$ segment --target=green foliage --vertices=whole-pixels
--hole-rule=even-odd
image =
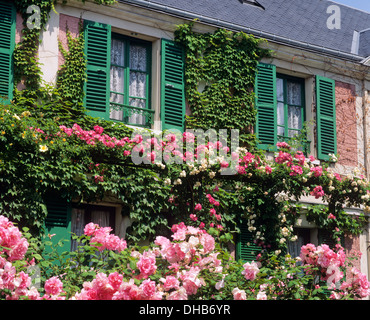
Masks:
[[[182,44],[185,49],[186,62],[185,67],[186,97],[192,113],[187,119],[186,124],[187,128],[200,128],[206,130],[210,128],[219,129],[239,129],[241,143],[249,148],[255,147],[255,136],[253,132],[256,116],[256,111],[254,107],[254,90],[255,75],[258,61],[269,53],[259,47],[262,41],[242,32],[235,33],[222,29],[218,29],[213,33],[199,34],[192,31],[193,23],[178,26],[175,32],[175,40]],[[201,92],[199,86],[205,86]]]
[[[67,138],[60,136],[60,124],[70,127],[77,122],[84,130],[90,130],[97,125],[103,127],[105,133],[118,139],[131,136],[133,130],[122,124],[86,117],[82,104],[86,62],[83,52],[83,33],[74,39],[67,31],[68,50],[60,47],[66,61],[59,73],[56,87],[41,84],[39,66],[34,54],[38,44],[37,29],[25,30],[23,40],[14,54],[18,80],[24,77],[27,88],[21,91],[15,90],[15,103],[0,110],[0,210],[7,213],[10,218],[28,226],[34,235],[42,229],[46,213],[45,198],[48,191],[55,191],[64,198],[80,202],[99,202],[107,196],[120,203],[133,222],[127,233],[127,239],[132,242],[153,238],[157,234],[167,234],[170,224],[184,221],[197,227],[201,220],[224,249],[233,240],[242,219],[247,220],[260,246],[285,251],[287,238],[282,235],[283,228],[291,228],[298,217],[298,210],[291,205],[316,185],[323,185],[329,201],[329,211],[338,217],[336,225],[341,230],[359,234],[367,220],[363,217],[356,219],[342,213],[344,204],[358,206],[362,203],[361,195],[366,193],[367,186],[357,179],[348,179],[341,182],[326,175],[306,181],[300,176],[290,176],[290,167],[279,163],[270,175],[265,174],[264,169],[249,168],[245,175],[223,176],[208,169],[193,175],[188,164],[168,165],[163,170],[155,165],[136,166],[119,151],[100,145],[91,146],[76,137]],[[261,41],[241,33],[236,34],[223,30],[218,30],[213,34],[194,34],[192,24],[179,26],[175,38],[184,45],[186,52],[186,82],[187,98],[193,113],[187,123],[189,128],[240,129],[242,142],[252,148],[255,144],[255,138],[251,130],[255,122],[254,97],[253,90],[257,61],[268,53],[258,47]],[[17,7],[26,20],[26,9],[29,4],[39,4],[43,9],[41,25],[45,24],[53,3],[49,1],[16,1]],[[312,214],[317,226],[331,228],[335,225],[326,217]],[[215,206],[208,201],[208,193],[220,204]],[[221,220],[209,214],[211,209],[222,215]],[[104,175],[104,180],[96,183],[94,175]],[[199,202],[203,207],[200,212],[194,212],[194,207]],[[205,89],[200,93],[197,86],[205,82]],[[294,200],[280,200],[282,193]],[[194,221],[189,218],[194,213],[198,215],[199,220]],[[40,145],[48,147],[48,152],[40,152]],[[111,1],[97,1],[101,3],[111,4]],[[35,129],[42,130],[45,134],[40,134]],[[310,170],[305,167],[305,175]],[[179,175],[186,172],[185,178]]]
[[[63,48],[61,42],[59,42],[59,48],[65,60],[65,62],[59,71],[57,82],[57,87],[61,96],[73,105],[78,105],[82,109],[83,97],[83,90],[86,79],[86,60],[84,54],[84,36],[82,26],[80,26],[80,34],[74,39],[69,31],[67,31],[67,35],[68,51]]]

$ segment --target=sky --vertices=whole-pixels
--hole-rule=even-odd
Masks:
[[[370,13],[370,0],[332,0],[332,1],[352,7],[365,11],[369,13]]]

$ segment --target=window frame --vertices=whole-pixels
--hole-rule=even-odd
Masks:
[[[291,139],[293,137],[289,137],[289,130],[293,130],[298,132],[303,129],[296,130],[298,129],[290,128],[288,126],[288,106],[300,107],[302,114],[302,129],[304,123],[306,120],[305,96],[305,79],[284,74],[280,73],[276,73],[276,83],[275,81],[276,89],[276,129],[277,141],[286,141]],[[287,81],[295,82],[300,84],[301,90],[301,106],[296,105],[288,104],[287,89]],[[278,124],[277,118],[278,106],[279,102],[284,104],[284,126]],[[278,100],[277,85],[278,79],[283,79],[283,101]],[[280,135],[278,130],[279,126],[284,128],[284,136]]]
[[[135,107],[129,105],[130,99],[139,99],[145,101],[145,108],[138,108],[139,109],[155,111],[152,108],[151,98],[152,90],[152,43],[149,41],[131,37],[114,32],[111,32],[111,46],[114,40],[118,40],[124,42],[124,66],[112,64],[111,57],[109,63],[109,70],[111,71],[112,66],[122,68],[124,73],[124,77],[123,92],[119,92],[111,91],[111,88],[109,86],[109,101],[110,111],[112,110],[111,106],[110,95],[114,94],[123,95],[123,104],[115,103],[116,105],[126,107],[133,108],[137,108]],[[130,71],[136,71],[144,73],[143,71],[134,70],[130,69],[130,47],[132,43],[135,43],[146,47],[146,89],[146,98],[135,97],[129,95],[130,83]],[[111,118],[109,114],[109,120],[111,121],[120,122],[129,125],[140,127],[147,127],[147,125],[132,123],[128,122],[128,119],[119,120]],[[111,76],[109,72],[109,81]]]

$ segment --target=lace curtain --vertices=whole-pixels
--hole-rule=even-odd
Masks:
[[[285,132],[284,125],[285,127],[285,114],[284,105],[287,104],[287,118],[288,122],[287,124],[288,128],[293,129],[302,129],[301,90],[301,84],[296,82],[286,81],[286,94],[284,91],[284,80],[278,77],[276,82],[277,96],[277,113],[278,135],[283,136],[287,136],[291,137],[299,133],[295,130],[289,130],[289,132]]]
[[[301,83],[287,81],[287,86],[288,120],[288,128],[297,129],[302,129],[302,116],[301,103],[302,105],[301,98]],[[295,136],[298,132],[294,130],[289,130],[289,137]]]
[[[124,104],[124,77],[125,45],[123,41],[112,39],[111,46],[111,64],[112,64],[110,72],[110,90],[114,92],[118,92],[123,94],[111,93],[110,97],[110,101],[115,103]],[[111,119],[119,120],[123,121],[123,112],[121,111],[111,110],[110,115]]]
[[[128,92],[125,92],[124,73],[128,71],[124,64],[125,59],[124,55],[126,42],[114,39],[112,40],[111,55],[111,63],[119,66],[111,66],[110,85],[111,91],[121,93],[123,94],[111,93],[110,101],[121,104],[125,104],[124,94],[129,95],[128,104],[135,107],[142,108],[146,108],[146,100],[138,98],[147,98],[146,85],[147,87],[147,51],[146,47],[131,43],[129,49],[129,77]],[[138,114],[134,114],[128,118],[128,123],[145,125],[145,116]],[[112,110],[110,116],[113,119],[124,121],[123,116],[123,111]]]

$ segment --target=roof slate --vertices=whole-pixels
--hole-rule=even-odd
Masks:
[[[236,25],[242,28],[251,28],[260,31],[292,40],[297,41],[342,52],[355,54],[364,57],[370,56],[370,45],[367,34],[360,38],[359,52],[351,52],[352,43],[354,31],[361,31],[370,28],[370,13],[339,4],[332,1],[324,0],[258,0],[258,2],[266,8],[264,10],[256,6],[242,3],[238,0],[144,0],[143,2],[158,4],[171,8],[179,10],[183,13],[189,13],[200,17],[205,17]],[[330,30],[327,26],[327,21],[331,14],[327,12],[327,8],[331,5],[336,5],[340,7],[341,19],[341,28]]]

